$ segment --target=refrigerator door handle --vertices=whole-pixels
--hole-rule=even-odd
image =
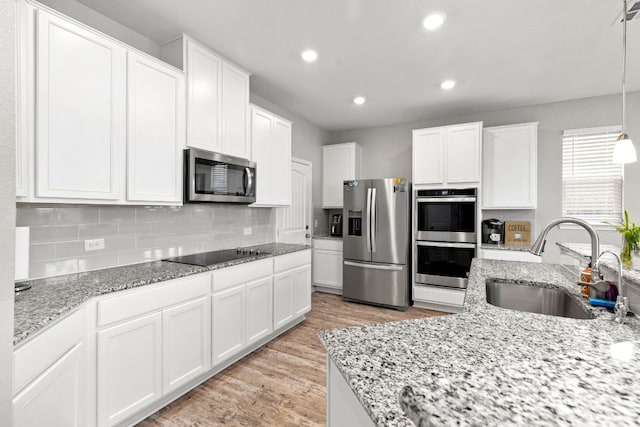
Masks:
[[[349,261],[344,261],[344,265],[363,268],[380,270],[395,271],[402,271],[404,268],[404,266],[389,264],[377,264],[361,263]]]
[[[376,253],[377,225],[377,192],[376,188],[371,189],[372,193],[371,200],[372,200],[371,207],[371,218],[370,222],[371,234],[371,252]]]
[[[372,189],[368,187],[367,192],[367,197],[366,218],[367,222],[366,235],[366,242],[367,252],[371,252],[372,248],[371,241],[371,227],[370,223],[371,217],[371,203]]]

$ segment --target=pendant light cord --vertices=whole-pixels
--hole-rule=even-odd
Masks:
[[[623,0],[623,43],[622,66],[622,134],[626,133],[626,57],[627,25],[627,0]]]

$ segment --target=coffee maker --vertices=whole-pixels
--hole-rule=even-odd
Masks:
[[[330,232],[331,236],[340,237],[342,237],[342,231],[343,215],[341,214],[332,214],[331,217],[330,228]]]
[[[482,243],[491,244],[504,244],[505,239],[504,228],[504,221],[497,219],[487,219],[482,221]]]

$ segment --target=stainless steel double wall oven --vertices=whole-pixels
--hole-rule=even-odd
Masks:
[[[415,284],[435,285],[458,288],[466,288],[472,259],[476,256],[477,232],[477,188],[468,188],[466,189],[427,189],[415,191],[415,237],[416,241],[415,256]]]

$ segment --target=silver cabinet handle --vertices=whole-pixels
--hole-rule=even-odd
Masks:
[[[417,246],[431,247],[435,247],[458,248],[471,248],[475,249],[476,245],[472,243],[458,243],[438,242],[434,242],[416,241]]]
[[[395,271],[402,271],[404,268],[404,266],[392,265],[377,264],[359,263],[348,261],[344,261],[344,265],[363,268],[380,270]]]
[[[372,198],[371,217],[370,225],[371,231],[371,252],[376,253],[377,225],[377,192],[376,188],[371,189],[372,193],[371,200]]]
[[[366,234],[367,252],[371,252],[372,249],[371,244],[371,223],[370,225],[371,219],[371,202],[372,189],[368,187],[367,194],[367,204],[366,219],[368,223],[367,225]]]
[[[476,202],[478,198],[472,197],[458,197],[460,198],[452,197],[433,197],[431,198],[416,198],[417,202],[440,203],[459,202]]]

